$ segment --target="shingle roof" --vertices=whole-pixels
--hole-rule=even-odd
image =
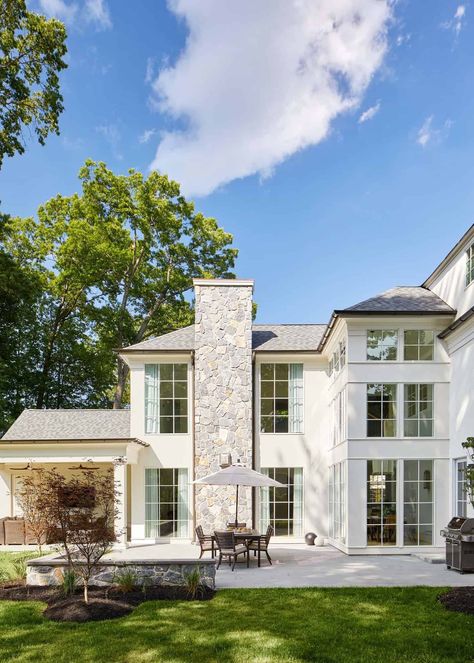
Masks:
[[[130,439],[130,410],[79,410],[75,409],[57,410],[39,410],[25,409],[1,439],[3,440],[55,440]]]
[[[326,328],[326,324],[293,324],[261,325],[253,325],[252,332],[252,349],[259,352],[264,351],[280,351],[284,352],[307,351],[316,351],[316,350]],[[194,324],[184,328],[161,336],[150,338],[140,343],[124,348],[121,352],[172,351],[190,351],[195,349]]]
[[[348,313],[419,313],[423,314],[430,313],[439,313],[454,314],[455,312],[448,304],[433,292],[420,286],[399,286],[386,291],[345,309],[334,311],[341,314]]]

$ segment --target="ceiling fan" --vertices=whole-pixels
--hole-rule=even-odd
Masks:
[[[90,471],[98,470],[101,468],[97,467],[88,467],[81,464],[83,463],[81,463],[76,467],[71,467],[67,469],[71,470],[75,470]]]
[[[10,470],[14,472],[23,471],[41,471],[42,468],[37,467],[33,467],[31,463],[28,463],[25,467],[19,468],[9,468]],[[52,468],[55,469],[57,468]]]

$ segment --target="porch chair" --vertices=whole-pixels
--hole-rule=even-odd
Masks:
[[[268,525],[265,535],[260,537],[260,551],[265,553],[270,565],[272,565],[272,561],[270,556],[268,552],[268,548],[270,540],[274,533],[274,529],[272,525]],[[248,549],[254,551],[254,556],[256,556],[258,549],[258,540],[253,540],[248,542]]]
[[[248,546],[245,544],[236,545],[234,533],[233,531],[215,531],[214,533],[219,554],[219,558],[217,566],[218,570],[223,558],[228,558],[229,562],[232,566],[232,571],[234,571],[236,560],[239,555],[246,555],[247,559],[247,567],[249,564],[249,555]]]
[[[205,552],[211,551],[211,557],[214,558],[215,556],[215,552],[214,539],[212,535],[208,535],[204,534],[202,526],[199,525],[195,528],[195,532],[199,542],[201,551],[199,558],[200,560]]]

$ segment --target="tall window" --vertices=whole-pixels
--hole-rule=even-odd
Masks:
[[[396,546],[397,505],[396,484],[397,479],[396,470],[396,460],[368,460],[367,465],[367,546]]]
[[[412,330],[404,330],[404,360],[423,361],[431,361],[434,357],[434,331]]]
[[[466,479],[465,472],[467,465],[466,459],[456,460],[456,516],[462,517],[466,517],[467,513],[467,500]]]
[[[367,330],[367,360],[375,360],[384,361],[397,359],[398,331],[396,330]]]
[[[341,370],[343,369],[346,363],[346,343],[345,339],[339,343],[340,351],[340,366]]]
[[[260,372],[260,390],[261,394],[260,401],[260,429],[262,433],[303,433],[303,364],[294,364],[278,363],[276,364],[262,364]]]
[[[404,384],[404,433],[405,437],[428,437],[433,436],[433,384]]]
[[[346,518],[345,499],[345,462],[340,462],[329,468],[329,535],[332,539],[345,542],[345,522]]]
[[[396,414],[397,384],[367,384],[367,437],[396,437]]]
[[[433,460],[404,460],[404,545],[433,545]]]
[[[188,504],[188,473],[186,468],[145,468],[145,538],[172,537],[187,537],[189,517]]]
[[[303,524],[303,468],[262,468],[261,472],[281,483],[285,487],[271,487],[261,488],[260,499],[260,531],[265,531],[268,525],[273,525],[276,535],[291,536],[301,536]]]
[[[469,248],[466,253],[466,286],[467,286],[474,281],[474,242]]]
[[[187,364],[146,364],[145,369],[145,433],[188,433],[188,397]]]
[[[332,403],[333,413],[333,445],[335,445],[346,439],[346,392],[344,388],[337,394]]]

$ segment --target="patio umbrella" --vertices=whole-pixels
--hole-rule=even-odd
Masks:
[[[217,472],[196,480],[191,483],[195,484],[216,485],[236,485],[236,502],[235,525],[237,528],[238,520],[238,510],[239,486],[264,487],[286,487],[285,485],[265,475],[244,466],[239,461],[222,469]]]

